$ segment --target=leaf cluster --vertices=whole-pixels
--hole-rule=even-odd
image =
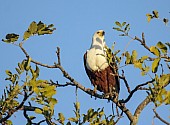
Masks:
[[[129,34],[130,28],[130,24],[126,22],[121,23],[118,21],[115,22],[116,27],[113,27],[114,30],[118,31],[124,33],[119,35],[120,36],[127,36]]]
[[[152,65],[152,72],[155,73],[157,72],[159,64],[162,58],[163,60],[163,57],[167,57],[168,53],[168,49],[170,48],[166,47],[169,45],[167,43],[163,44],[160,40],[156,45],[157,46],[151,46],[150,48],[150,52],[154,54],[156,57],[153,62]],[[170,58],[168,58],[163,61],[170,62]]]
[[[126,58],[125,64],[127,65],[131,64],[135,66],[133,67],[140,69],[141,71],[141,75],[143,76],[147,74],[147,73],[150,69],[150,67],[148,66],[146,66],[145,62],[148,58],[148,56],[146,55],[139,58],[138,59],[138,54],[136,50],[133,50],[131,56],[130,54],[127,50],[124,54],[123,52],[123,56],[127,57]]]
[[[159,16],[159,12],[157,10],[153,10],[155,11],[152,11],[151,15],[150,13],[146,14],[147,18],[147,21],[150,22],[152,18],[153,19],[160,19]],[[165,25],[167,25],[169,21],[167,18],[162,18],[164,19],[161,19]]]
[[[170,82],[170,74],[164,74],[159,77],[157,74],[155,77],[155,81],[152,85],[150,84],[149,88],[151,93],[151,97],[150,97],[154,103],[156,107],[161,106],[159,105],[166,104],[166,105],[170,104],[170,91],[168,91],[163,87],[169,84]]]
[[[77,124],[82,125],[86,124],[93,125],[113,125],[115,124],[114,120],[114,116],[111,115],[107,116],[106,116],[104,112],[104,108],[100,109],[99,107],[97,110],[95,110],[92,108],[89,109],[86,114],[82,114],[81,116],[80,111],[80,103],[78,102],[77,101],[74,105],[75,111],[74,109],[75,117],[72,117],[68,118],[68,123],[67,121],[66,125]],[[58,113],[58,117],[57,121],[61,124],[64,125],[64,124],[66,120],[65,116],[61,113]]]
[[[18,40],[19,36],[18,34],[12,33],[11,34],[7,34],[6,37],[6,39],[2,39],[2,41],[8,43],[12,43]]]
[[[17,110],[18,106],[22,103],[24,104],[24,102],[22,102],[18,101],[18,96],[24,96],[24,98],[29,98],[29,96],[27,95],[33,96],[30,99],[38,104],[42,106],[42,108],[38,107],[35,109],[35,113],[42,114],[43,114],[46,119],[51,119],[54,113],[54,107],[57,102],[57,100],[52,96],[56,94],[56,86],[48,84],[48,81],[39,79],[40,80],[37,80],[40,71],[37,65],[35,69],[32,68],[31,63],[31,58],[26,59],[28,60],[24,60],[20,63],[18,63],[18,67],[15,68],[17,73],[13,74],[12,73],[11,71],[7,70],[6,71],[7,76],[6,80],[10,81],[9,87],[6,87],[2,96],[0,100],[0,119],[1,119],[7,116],[5,115],[11,113],[9,112],[14,112]],[[26,77],[24,81],[24,84],[19,84],[21,75],[25,73],[26,75]],[[30,118],[31,120],[35,119],[35,116],[34,118]]]
[[[52,27],[55,25],[52,24],[48,25],[48,26],[42,22],[40,20],[37,24],[34,20],[30,25],[27,31],[25,31],[23,38],[23,40],[26,40],[31,36],[36,34],[41,35],[48,34],[52,34],[54,30],[55,30],[57,29]]]
[[[1,98],[0,99],[0,119],[6,116],[6,113],[11,112],[16,109],[17,106],[19,105],[18,96],[21,92],[21,87],[18,83],[18,80],[19,78],[17,74],[12,74],[12,72],[8,70],[6,70],[6,74],[8,75],[8,78],[5,79],[11,81],[11,84],[8,86],[6,86],[6,90],[5,88]]]
[[[105,46],[106,58],[109,65],[114,69],[116,69],[115,72],[118,68],[117,64],[121,62],[121,57],[117,56],[117,55],[120,51],[121,50],[115,51],[113,54],[114,45],[113,45],[111,50],[109,47]]]
[[[154,82],[149,84],[148,91],[147,90],[148,95],[152,101],[155,105],[157,107],[163,104],[169,105],[170,103],[170,91],[166,89],[166,87],[170,82],[170,74],[168,73],[164,73],[164,68],[166,67],[165,63],[166,64],[168,69],[170,69],[169,66],[170,59],[169,54],[170,44],[169,42],[165,43],[164,43],[160,41],[154,46],[148,47],[145,42],[144,34],[142,34],[142,39],[140,39],[136,37],[134,38],[125,33],[125,35],[119,35],[122,36],[127,36],[131,38],[133,39],[131,40],[136,40],[140,42],[142,46],[155,56],[151,57],[150,56],[149,54],[141,57],[139,59],[138,55],[137,50],[133,50],[131,55],[127,50],[126,52],[121,55],[124,57],[125,57],[125,63],[127,67],[129,64],[134,65],[135,68],[139,68],[141,71],[141,75],[148,75],[150,70],[154,73],[155,77],[153,79],[150,74],[149,76],[154,80]],[[147,14],[148,23],[151,19],[155,18],[159,18],[159,14],[158,11],[153,11],[152,14]],[[125,32],[125,31],[118,28],[114,28],[114,30]],[[122,24],[118,23],[118,21],[117,21],[114,23],[120,27],[121,27]],[[168,21],[169,20],[164,18],[163,20],[166,25]],[[160,72],[158,72],[158,69],[161,68],[162,74],[160,75],[159,76]],[[162,66],[162,64],[161,65],[159,64],[162,63],[165,67]],[[146,61],[148,62],[152,62],[150,63],[146,63]],[[147,64],[152,64],[150,65],[145,65]]]
[[[38,35],[52,34],[55,29],[56,31],[56,28],[52,28],[55,26],[53,24],[47,25],[40,21],[37,23],[34,21],[29,25],[28,30],[25,31],[23,37],[23,41],[25,41],[32,36],[37,34]],[[16,42],[19,38],[19,35],[14,33],[9,33],[11,34],[7,34],[4,40],[3,38],[2,41],[8,43],[12,43]]]

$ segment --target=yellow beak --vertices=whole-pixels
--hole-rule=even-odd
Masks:
[[[103,35],[104,37],[105,32],[103,31],[99,32],[98,31],[98,35],[102,37]]]

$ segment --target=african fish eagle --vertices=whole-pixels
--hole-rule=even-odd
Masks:
[[[96,89],[105,94],[112,94],[116,92],[118,95],[120,88],[119,77],[116,69],[108,63],[107,57],[106,48],[107,47],[104,39],[105,32],[103,30],[99,30],[93,34],[92,43],[90,49],[86,51],[86,52],[84,55],[84,66],[87,74],[91,82],[95,88],[96,91]]]

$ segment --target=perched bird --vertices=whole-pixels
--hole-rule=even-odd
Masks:
[[[93,34],[92,43],[90,49],[86,51],[86,52],[84,55],[84,66],[87,74],[91,82],[95,88],[94,89],[95,93],[96,91],[96,89],[103,93],[108,95],[109,93],[109,96],[113,97],[114,93],[119,93],[120,87],[119,78],[117,70],[116,65],[114,58],[112,58],[112,63],[109,63],[108,58],[107,51],[108,47],[106,45],[104,37],[105,33],[103,30],[99,30]],[[112,52],[111,55],[113,56]]]

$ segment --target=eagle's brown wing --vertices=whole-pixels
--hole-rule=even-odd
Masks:
[[[92,71],[87,68],[86,65],[87,51],[84,55],[84,66],[87,74],[90,80],[93,85],[93,86],[97,86],[97,90],[98,90],[105,93],[105,94],[108,93],[112,93],[113,91],[119,93],[120,88],[119,81],[119,77],[116,73],[114,69],[110,66],[109,66],[105,69],[101,71]]]

